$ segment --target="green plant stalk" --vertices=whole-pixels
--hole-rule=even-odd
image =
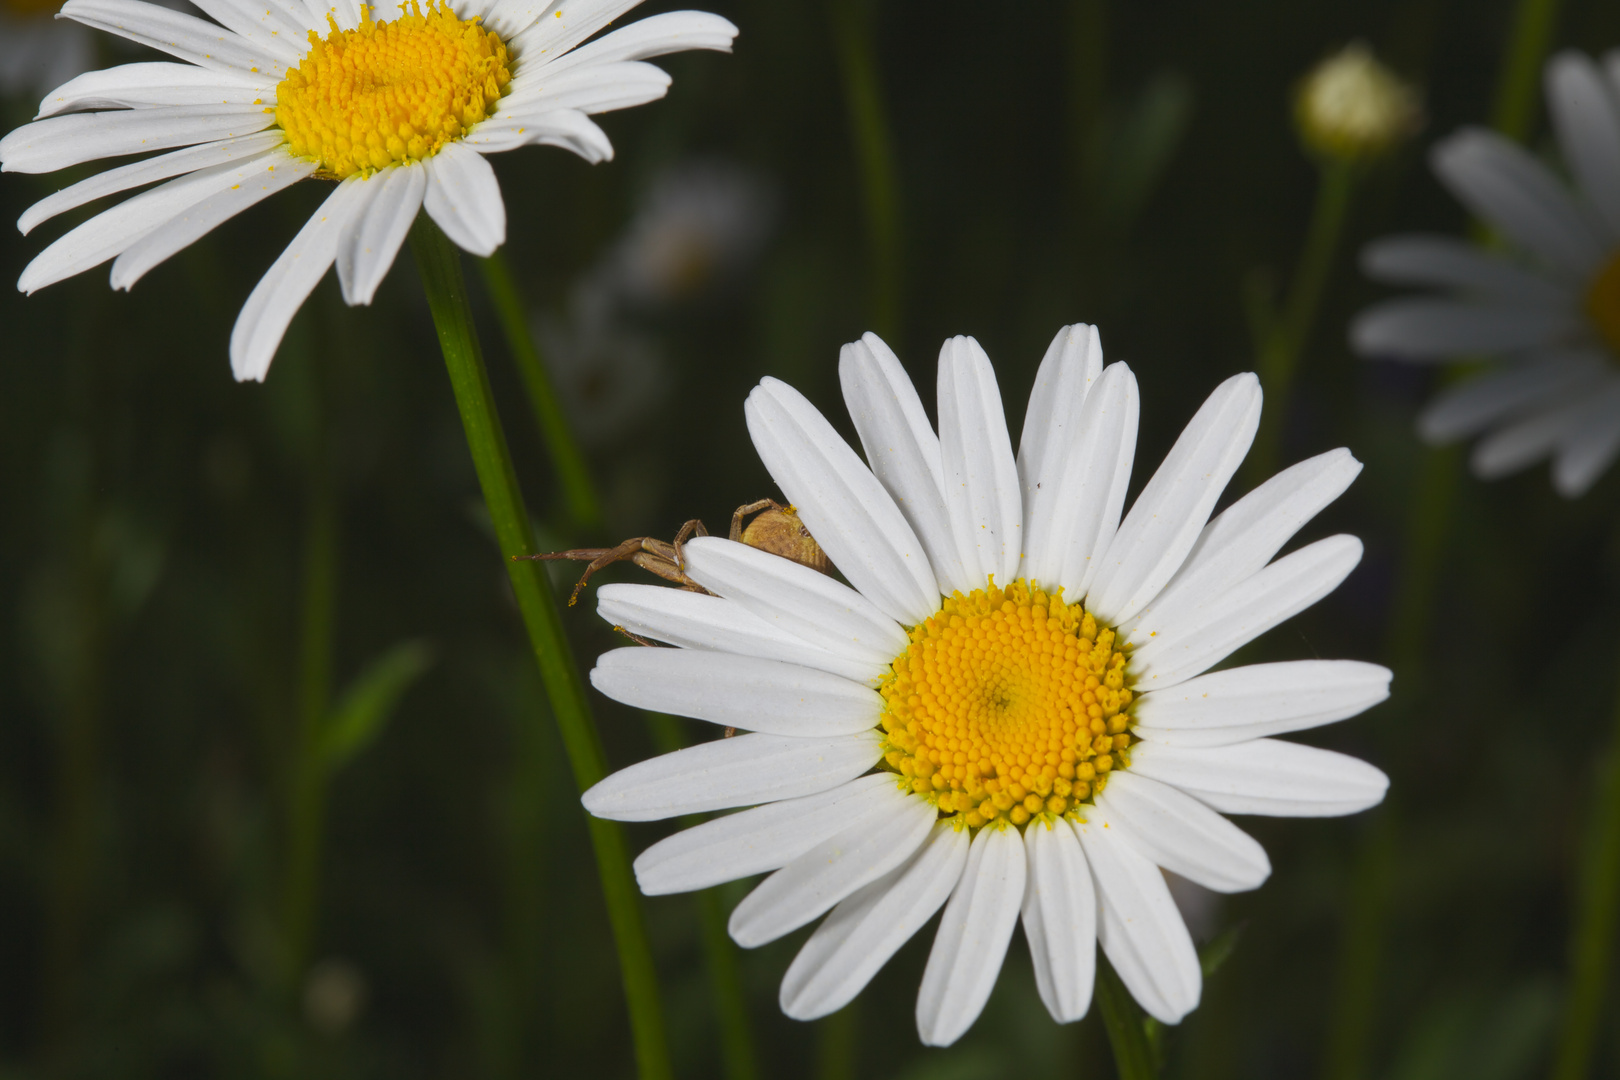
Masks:
[[[830,0],[834,36],[859,166],[872,266],[873,307],[871,316],[875,333],[896,345],[901,324],[902,280],[902,243],[896,159],[891,129],[887,117],[871,33],[871,11],[864,0]]]
[[[836,1012],[817,1022],[816,1080],[856,1080],[857,1066],[859,1014],[855,1003],[851,1002]]]
[[[1543,67],[1559,12],[1561,0],[1519,0],[1507,52],[1499,79],[1492,117],[1493,128],[1509,138],[1522,142],[1527,135],[1539,100]]]
[[[715,1005],[725,1080],[757,1080],[760,1072],[734,947],[729,937],[720,886],[699,891],[695,896],[699,917],[702,943]],[[649,711],[645,714],[654,746],[659,753],[670,753],[685,746],[678,722],[668,714]],[[683,827],[691,828],[707,819],[702,815],[689,815],[683,819]]]
[[[338,542],[336,494],[323,464],[317,459],[304,543],[296,733],[289,779],[287,846],[283,904],[283,992],[295,994],[308,963],[313,942],[326,802],[326,774],[322,738],[331,692],[331,664]]]
[[[1585,856],[1581,865],[1574,926],[1570,950],[1571,982],[1551,1080],[1583,1080],[1591,1074],[1592,1060],[1602,1025],[1602,1007],[1610,978],[1620,900],[1620,694],[1616,694],[1615,733],[1602,767]]]
[[[573,433],[548,370],[529,329],[527,316],[501,249],[478,262],[511,355],[524,384],[537,426],[547,447],[563,493],[567,516],[574,529],[589,535],[600,530],[603,522],[601,506],[584,456]]]
[[[1300,262],[1291,284],[1282,315],[1261,344],[1257,364],[1259,377],[1268,400],[1254,445],[1246,461],[1252,487],[1265,481],[1278,470],[1282,435],[1288,417],[1291,394],[1300,355],[1308,343],[1339,248],[1358,173],[1353,163],[1326,160],[1322,165],[1314,206]]]
[[[1154,1050],[1147,1033],[1147,1018],[1107,959],[1099,953],[1097,960],[1095,992],[1113,1055],[1118,1080],[1153,1080],[1158,1074]]]
[[[605,757],[593,724],[582,679],[570,651],[543,564],[513,558],[535,553],[530,523],[490,387],[469,304],[458,250],[424,213],[412,227],[411,242],[486,505],[577,786],[582,792],[606,775]],[[588,816],[587,821],[618,955],[641,1080],[667,1080],[672,1076],[656,974],[622,830],[618,824]]]

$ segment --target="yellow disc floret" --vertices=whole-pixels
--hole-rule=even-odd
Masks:
[[[1126,680],[1127,657],[1113,630],[1103,627],[1079,604],[1070,605],[1021,578],[1002,590],[991,579],[987,588],[945,599],[940,611],[909,631],[910,642],[882,686],[885,760],[915,792],[933,799],[943,817],[956,815],[971,829],[994,823],[1022,826],[1034,816],[1069,814],[1103,788],[1111,771],[1128,765],[1131,691]]]
[[[1620,252],[1616,252],[1594,278],[1588,288],[1585,306],[1588,315],[1611,350],[1620,358]]]
[[[319,162],[321,174],[338,180],[357,172],[366,175],[392,164],[424,160],[487,117],[511,80],[508,51],[498,36],[479,25],[479,19],[459,20],[449,6],[431,1],[425,12],[412,0],[409,13],[392,22],[373,22],[367,7],[360,27],[343,31],[329,15],[330,31],[324,39],[311,30],[309,53],[277,86],[276,118],[294,154]]]

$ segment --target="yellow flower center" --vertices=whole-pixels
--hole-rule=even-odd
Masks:
[[[1611,350],[1620,357],[1620,251],[1617,251],[1595,277],[1588,289],[1585,301],[1586,312]]]
[[[918,792],[934,800],[942,816],[958,815],[970,829],[993,823],[1023,825],[1035,816],[1068,814],[1101,790],[1110,771],[1128,765],[1130,692],[1126,676],[1127,654],[1080,604],[1068,605],[1021,578],[1002,590],[991,580],[987,588],[945,599],[940,611],[909,631],[910,645],[892,664],[892,674],[879,689],[884,699],[885,760]]]
[[[426,13],[412,0],[410,12],[391,22],[373,22],[365,5],[359,28],[341,31],[329,15],[330,33],[323,39],[310,30],[310,51],[277,87],[276,118],[294,154],[319,162],[321,174],[338,180],[357,172],[364,175],[396,163],[424,160],[464,134],[489,114],[511,80],[508,49],[496,34],[481,27],[478,19],[459,20],[449,6],[430,0]]]

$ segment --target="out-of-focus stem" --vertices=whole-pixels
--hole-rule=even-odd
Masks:
[[[701,890],[695,897],[700,923],[702,945],[714,1000],[725,1080],[758,1080],[760,1071],[734,946],[729,935],[719,886]],[[659,753],[670,753],[685,746],[677,721],[667,714],[648,712],[646,716],[654,745]],[[683,819],[683,826],[689,828],[705,821],[703,815],[690,815]]]
[[[816,1080],[855,1080],[857,1071],[858,1015],[857,1004],[853,1002],[818,1022]]]
[[[1603,766],[1593,809],[1593,817],[1581,868],[1573,933],[1570,945],[1571,982],[1551,1080],[1583,1080],[1590,1075],[1592,1060],[1601,1026],[1601,1012],[1610,977],[1615,939],[1617,915],[1620,911],[1620,693],[1615,706],[1616,729]]]
[[[321,736],[330,700],[336,567],[338,548],[336,495],[322,455],[317,451],[304,544],[301,592],[299,667],[296,727],[288,798],[287,857],[283,904],[284,991],[293,993],[308,964],[314,935],[326,801],[326,771],[321,756]]]
[[[1155,1080],[1157,1070],[1153,1048],[1148,1038],[1144,1014],[1107,959],[1099,952],[1096,972],[1095,995],[1108,1036],[1119,1080]]]
[[[586,460],[574,436],[548,369],[531,334],[525,310],[501,249],[478,262],[504,334],[508,349],[523,381],[536,422],[551,457],[562,490],[568,519],[577,530],[589,534],[601,529],[602,511]]]
[[[1302,254],[1280,317],[1261,344],[1256,366],[1267,400],[1259,431],[1247,462],[1252,486],[1263,482],[1277,471],[1282,438],[1299,357],[1308,342],[1339,247],[1357,176],[1353,165],[1346,162],[1323,162],[1313,211]]]
[[[1507,137],[1520,141],[1526,137],[1538,103],[1544,62],[1560,8],[1561,0],[1519,0],[1500,76],[1492,116],[1493,127]]]
[[[901,323],[902,281],[902,239],[897,177],[898,171],[891,128],[888,122],[872,38],[871,13],[865,0],[830,0],[834,35],[858,160],[872,266],[872,328],[889,342],[896,343]]]
[[[480,486],[540,673],[579,789],[583,791],[606,775],[605,757],[590,712],[581,675],[570,651],[543,563],[513,558],[535,553],[530,521],[517,480],[473,323],[458,250],[425,213],[413,225],[411,241]],[[617,823],[588,816],[587,821],[619,959],[641,1080],[668,1080],[672,1075],[654,965],[622,830]]]

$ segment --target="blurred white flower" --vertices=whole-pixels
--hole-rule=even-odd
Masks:
[[[1443,294],[1394,299],[1375,305],[1352,321],[1350,336],[1356,350],[1366,356],[1426,362],[1487,358],[1497,361],[1492,371],[1443,392],[1420,417],[1419,431],[1429,442],[1444,443],[1484,433],[1470,457],[1474,474],[1490,480],[1551,457],[1553,485],[1566,498],[1585,493],[1620,453],[1620,51],[1605,57],[1606,71],[1584,55],[1566,51],[1546,67],[1546,93],[1563,163],[1573,177],[1573,186],[1517,145],[1488,130],[1466,128],[1436,145],[1430,162],[1441,183],[1499,235],[1507,250],[1498,252],[1442,235],[1395,236],[1372,243],[1363,253],[1364,271],[1382,282],[1438,288]]]
[[[774,215],[774,195],[765,182],[750,170],[720,161],[695,161],[672,167],[655,178],[625,233],[581,286],[614,306],[622,304],[633,310],[657,310],[705,299],[733,282],[758,258],[767,240]]]
[[[1379,61],[1364,44],[1357,41],[1319,63],[1302,81],[1295,100],[1296,121],[1303,141],[1313,150],[1328,157],[1349,161],[1362,160],[1385,153],[1417,131],[1422,116],[1415,90]]]
[[[95,59],[91,33],[87,28],[72,21],[54,18],[61,0],[0,0],[0,96],[41,95],[91,68]]]
[[[312,1027],[324,1034],[335,1036],[351,1027],[363,1011],[369,994],[367,981],[362,971],[352,963],[342,958],[328,958],[312,966],[305,981],[303,1005],[306,1019]]]
[[[670,373],[665,357],[654,340],[625,327],[577,314],[569,321],[561,322],[540,316],[533,320],[532,331],[543,348],[545,359],[576,436],[587,445],[606,445],[627,432],[659,405],[670,388]]]

